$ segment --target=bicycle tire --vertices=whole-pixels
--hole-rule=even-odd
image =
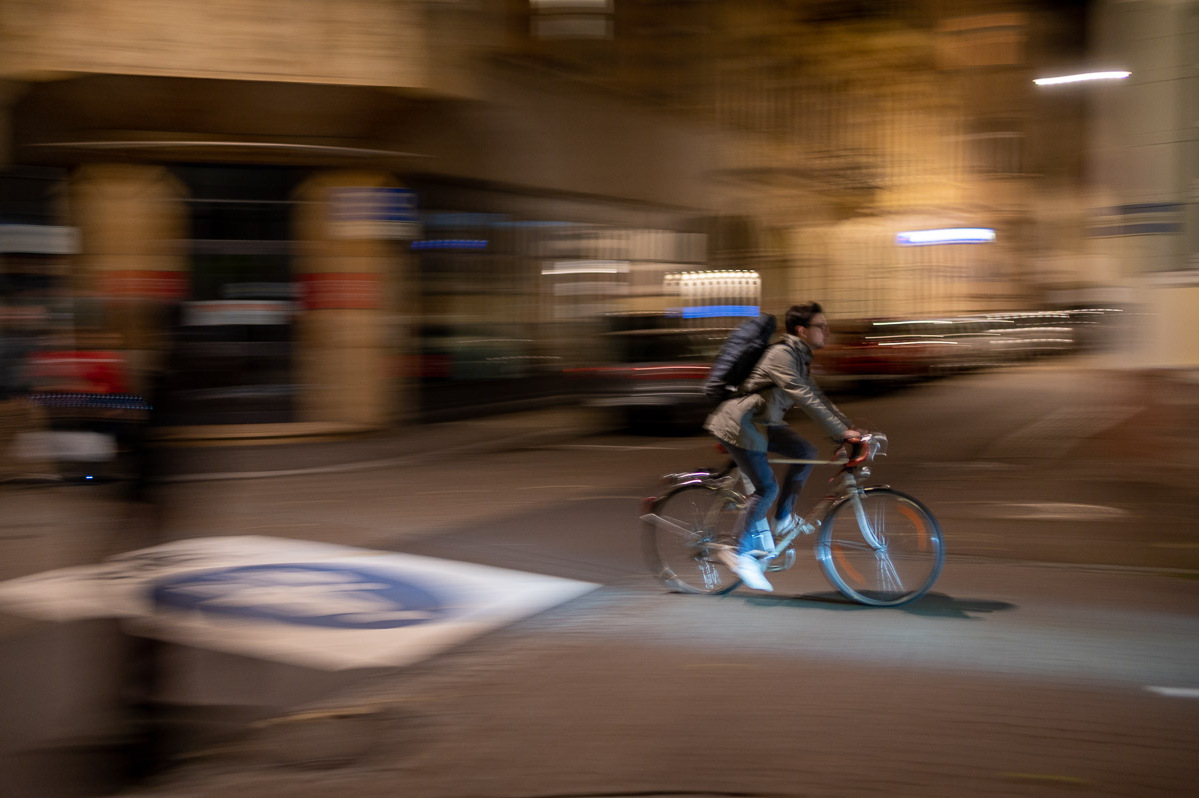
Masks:
[[[816,555],[829,582],[847,598],[860,603],[875,606],[897,606],[914,601],[924,595],[936,581],[944,564],[945,553],[941,529],[931,511],[915,498],[887,487],[870,487],[860,493],[865,519],[883,548],[875,549],[860,524],[852,496],[841,497],[829,509],[822,520]]]
[[[696,594],[722,595],[735,589],[740,583],[740,579],[710,558],[708,545],[722,532],[729,532],[724,526],[733,524],[744,505],[744,498],[732,491],[706,483],[692,483],[676,487],[654,501],[648,514],[643,517],[643,542],[646,559],[652,573],[673,592]]]

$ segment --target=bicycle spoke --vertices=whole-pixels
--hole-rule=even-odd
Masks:
[[[870,534],[879,547],[876,553],[879,571],[879,580],[885,591],[894,595],[901,595],[903,591],[903,581],[893,563],[889,552],[886,525],[886,505],[881,502],[873,502],[869,515],[872,516]]]
[[[880,503],[873,503],[871,523],[870,532],[873,539],[878,545],[880,549],[886,550],[887,546],[886,531],[886,509],[884,505]]]
[[[865,554],[872,554],[876,551],[872,546],[862,541],[858,541],[842,539],[838,539],[834,544],[837,549],[857,552],[861,552]]]
[[[681,486],[655,501],[652,512],[643,515],[645,549],[650,567],[657,577],[674,591],[696,593],[724,593],[736,588],[738,581],[733,574],[716,566],[707,556],[710,543],[736,516],[740,508],[739,495],[706,483]]]
[[[902,594],[903,590],[903,581],[890,559],[886,553],[880,552],[878,557],[879,581],[887,592],[894,594]]]
[[[864,494],[854,494],[850,500],[859,530],[864,540],[874,549],[882,549],[882,544],[875,538],[873,530],[874,521],[870,517],[871,513],[865,505],[866,503]]]
[[[669,532],[689,542],[695,541],[698,537],[697,531],[682,524],[686,523],[663,517],[663,516],[651,513],[642,516],[641,520],[655,525],[658,529]]]

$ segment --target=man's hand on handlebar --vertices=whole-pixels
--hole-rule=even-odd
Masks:
[[[865,461],[870,454],[870,448],[868,442],[871,438],[871,433],[865,430],[857,428],[849,428],[842,433],[842,440],[837,456],[843,458],[851,465],[856,465]]]

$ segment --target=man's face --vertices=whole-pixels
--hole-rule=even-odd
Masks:
[[[824,313],[819,313],[812,316],[807,327],[798,327],[799,337],[806,342],[813,351],[821,349],[827,344],[829,332],[827,321]]]

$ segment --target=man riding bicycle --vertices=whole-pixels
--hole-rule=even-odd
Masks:
[[[819,449],[793,431],[783,420],[787,411],[797,405],[824,429],[833,441],[854,440],[863,434],[821,391],[809,374],[814,352],[827,344],[829,328],[820,303],[812,302],[792,306],[786,313],[783,341],[767,348],[736,396],[721,403],[705,421],[704,427],[720,441],[754,488],[728,539],[716,548],[717,557],[751,589],[773,591],[760,560],[751,554],[759,533],[771,530],[766,517],[776,498],[774,534],[781,537],[801,521],[794,509],[798,495],[812,468],[812,464],[791,464],[785,473],[781,492],[768,461],[768,452],[794,459],[815,459]]]

